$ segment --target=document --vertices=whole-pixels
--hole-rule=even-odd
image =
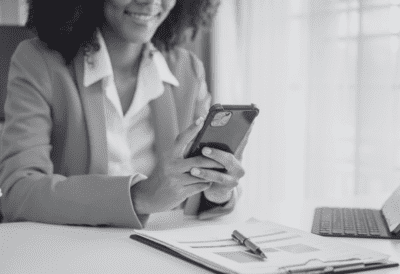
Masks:
[[[315,271],[315,273],[330,273],[327,271],[335,269],[336,273],[343,269],[359,268],[367,265],[372,265],[384,263],[388,260],[389,256],[381,253],[347,244],[336,239],[323,237],[270,222],[254,220],[237,224],[202,226],[160,231],[135,230],[135,235],[139,236],[168,248],[193,261],[219,272],[244,274],[271,273],[302,273],[308,271]],[[260,257],[244,245],[239,243],[231,237],[234,230],[240,231],[254,243],[262,249],[267,258]]]

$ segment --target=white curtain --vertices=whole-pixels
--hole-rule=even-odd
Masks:
[[[241,205],[254,216],[281,221],[293,208],[302,204],[305,199],[351,198],[357,195],[387,194],[399,185],[400,151],[400,131],[399,90],[400,86],[399,47],[400,12],[399,1],[384,0],[223,0],[214,26],[212,40],[212,87],[215,103],[255,104],[261,109],[244,156],[245,176],[242,181],[245,190]]]

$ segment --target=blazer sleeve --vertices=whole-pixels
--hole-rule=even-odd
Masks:
[[[218,204],[208,201],[203,193],[201,193],[200,200],[198,207],[197,214],[199,219],[204,219],[213,218],[225,215],[231,213],[234,209],[237,201],[240,196],[241,192],[241,188],[239,184],[239,186],[234,188],[233,194],[230,200],[222,204]],[[205,118],[207,114],[211,104],[211,96],[207,88],[205,70],[202,62],[193,56],[195,65],[194,66],[200,81],[200,87],[198,95],[196,102],[196,108],[194,120],[201,116]]]
[[[91,226],[106,225],[139,228],[143,227],[133,208],[129,191],[133,180],[130,176],[113,177],[105,175],[79,175],[67,177],[53,173],[53,164],[50,157],[51,145],[51,133],[53,125],[51,110],[51,99],[53,88],[50,70],[41,51],[31,43],[24,42],[16,51],[11,61],[5,109],[6,116],[1,138],[0,177],[0,186],[4,195],[0,200],[4,221],[33,221],[58,224],[90,225]]]

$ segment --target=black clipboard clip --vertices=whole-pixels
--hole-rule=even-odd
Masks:
[[[398,267],[399,265],[397,262],[387,261],[372,262],[364,261],[357,259],[353,259],[342,261],[323,262],[318,259],[312,259],[303,264],[287,266],[279,268],[280,274],[295,274],[310,273],[317,274],[346,273],[352,273],[370,270],[386,268],[394,267]],[[312,261],[319,261],[322,263],[320,264],[309,265],[307,264]]]

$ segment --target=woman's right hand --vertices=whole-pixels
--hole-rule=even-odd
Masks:
[[[201,117],[178,136],[173,147],[162,156],[152,174],[148,178],[135,184],[131,189],[131,195],[134,207],[137,214],[148,214],[165,211],[169,210],[177,206],[187,198],[205,190],[211,186],[210,182],[193,176],[189,173],[192,168],[224,168],[221,164],[213,160],[203,156],[199,156],[185,159],[184,157],[194,139],[204,123],[204,118]]]

